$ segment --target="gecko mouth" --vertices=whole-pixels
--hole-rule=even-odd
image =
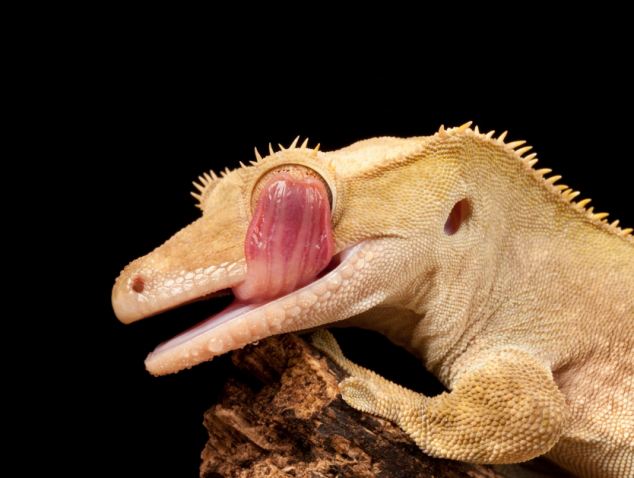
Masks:
[[[232,302],[222,310],[193,326],[169,340],[158,345],[155,349],[153,353],[158,353],[188,342],[194,338],[248,312],[272,305],[279,301],[284,302],[284,299],[305,289],[310,290],[310,285],[314,284],[314,282],[306,286],[283,296],[269,301],[250,302],[242,300],[235,295],[231,289],[225,289],[211,295],[210,299],[218,295],[229,295],[233,296]],[[322,279],[339,266],[343,260],[352,253],[354,248],[350,248],[333,257],[328,266],[319,276],[318,281]]]
[[[346,249],[333,257],[326,268],[310,283],[282,296],[267,301],[247,303],[237,299],[225,309],[175,337],[159,345],[146,359],[146,367],[153,375],[162,375],[177,372],[272,335],[306,329],[347,318],[372,306],[379,298],[370,298],[360,301],[334,300],[334,296],[344,289],[351,291],[364,288],[364,270],[375,257],[375,241],[365,241]]]
[[[146,359],[146,368],[155,375],[176,372],[271,335],[305,329],[348,318],[368,302],[357,303],[369,292],[353,288],[363,288],[366,264],[372,259],[369,242],[361,242],[335,254],[330,204],[326,184],[311,175],[294,175],[284,171],[274,175],[260,190],[256,207],[245,237],[244,247],[247,269],[240,279],[229,286],[235,297],[234,302],[222,311],[157,347]]]

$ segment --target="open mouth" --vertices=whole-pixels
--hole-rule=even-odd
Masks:
[[[114,284],[112,300],[116,315],[123,323],[129,323],[190,302],[209,299],[230,289],[235,300],[226,308],[157,347],[145,360],[146,370],[155,375],[174,373],[272,335],[308,329],[349,318],[383,302],[388,287],[386,275],[379,272],[385,268],[385,245],[380,238],[362,240],[336,254],[330,198],[326,183],[303,171],[285,169],[269,174],[258,193],[247,230],[236,234],[226,234],[235,226],[229,223],[223,228],[217,227],[210,216],[205,216],[173,236],[162,246],[127,266]],[[236,253],[234,244],[242,244],[244,255]]]
[[[374,241],[364,241],[341,252],[333,257],[328,265],[312,282],[282,296],[266,301],[247,303],[237,299],[225,309],[175,337],[159,345],[145,360],[146,368],[154,375],[169,374],[187,368],[248,344],[275,334],[305,329],[347,318],[368,308],[369,303],[365,301],[351,303],[343,299],[342,289],[351,291],[363,286],[363,271],[376,255],[372,251]]]

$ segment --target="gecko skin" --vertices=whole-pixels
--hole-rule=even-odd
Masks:
[[[146,360],[146,368],[154,375],[173,373],[271,335],[332,325],[365,327],[379,332],[416,355],[449,391],[432,398],[404,389],[345,359],[331,335],[323,329],[313,336],[313,342],[352,375],[340,384],[343,399],[355,408],[393,420],[429,455],[471,462],[496,464],[517,463],[544,455],[572,473],[586,477],[634,477],[634,239],[631,231],[595,212],[568,187],[556,184],[560,176],[545,177],[551,170],[534,168],[537,160],[523,141],[505,143],[505,135],[482,134],[468,124],[426,137],[369,139],[330,153],[293,144],[256,161],[220,175],[203,174],[196,195],[203,215],[154,251],[125,267],[113,289],[113,307],[119,319],[127,323],[230,288],[239,300],[223,312],[158,347]]]

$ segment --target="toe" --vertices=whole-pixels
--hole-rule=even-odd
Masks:
[[[328,355],[332,357],[339,357],[343,358],[343,354],[339,346],[334,337],[328,330],[324,329],[319,329],[311,335],[311,341],[312,345]]]

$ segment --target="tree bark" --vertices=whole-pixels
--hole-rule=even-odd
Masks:
[[[293,334],[271,338],[233,353],[232,360],[238,369],[226,384],[221,401],[205,412],[204,423],[209,433],[209,440],[202,453],[200,476],[204,478],[231,477],[249,478],[262,477],[444,477],[496,478],[501,477],[488,467],[434,458],[425,455],[404,432],[388,421],[358,412],[345,404],[338,393],[337,384],[346,374],[305,341]]]

